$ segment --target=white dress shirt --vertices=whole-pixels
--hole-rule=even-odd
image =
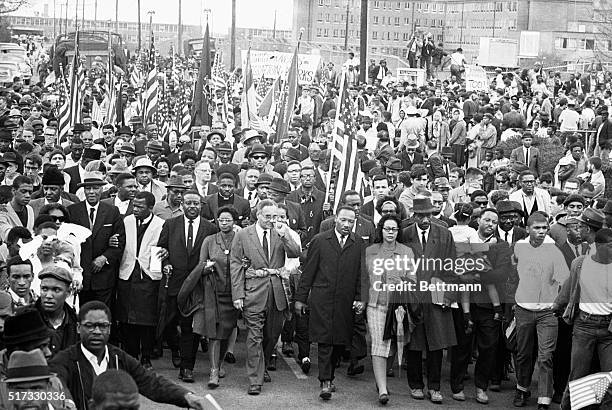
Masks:
[[[104,357],[100,363],[98,363],[98,358],[81,344],[80,346],[85,358],[89,361],[93,368],[93,370],[96,375],[97,376],[103,373],[107,370],[109,362],[109,358],[108,347],[105,347],[105,353]]]
[[[505,240],[506,232],[504,231],[498,226],[498,230],[499,238],[503,240]],[[507,242],[511,244],[513,236],[514,228],[513,228],[507,232],[508,237],[508,241]]]
[[[114,200],[114,204],[119,210],[122,215],[125,215],[129,206],[130,202],[130,200],[129,199],[124,201],[120,200],[118,196],[116,196]]]
[[[270,239],[271,230],[269,229],[265,229],[265,230],[258,224],[260,223],[256,223],[256,231],[259,241],[263,249],[263,239],[264,231],[267,231],[266,237],[268,246],[268,251],[271,252]],[[269,254],[268,257],[270,256]]]
[[[193,228],[192,247],[195,242],[195,238],[197,237],[198,230],[200,223],[200,216],[196,217],[198,218],[193,219]],[[186,245],[188,242],[188,238],[189,220],[185,215],[184,217],[184,222],[185,228],[184,226],[185,241]]]
[[[253,189],[251,192],[246,186],[243,190],[243,197],[248,200],[251,208],[255,207],[259,201],[259,199],[257,195],[257,189]],[[249,191],[251,193],[251,197],[249,200]]]
[[[90,225],[92,228],[95,223],[97,217],[97,213],[99,208],[99,201],[95,206],[91,206],[88,202],[85,201],[87,214],[87,217],[90,221]],[[93,222],[90,218],[90,214],[92,207],[95,211],[94,210],[94,215]]]
[[[340,245],[342,249],[344,247],[342,246],[346,244],[346,240],[348,239],[348,235],[346,236],[344,236],[344,244],[342,242],[342,235],[336,230],[335,229],[335,233],[337,237],[338,242]]]
[[[429,231],[429,229],[425,230],[422,230],[417,224],[416,226],[418,237],[419,243],[420,241],[422,246],[424,249],[426,244],[423,244],[422,241],[422,236],[424,232],[425,234],[426,241],[428,241]]]

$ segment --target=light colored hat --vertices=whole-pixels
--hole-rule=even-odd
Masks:
[[[135,172],[138,168],[145,167],[152,169],[155,172],[157,170],[150,159],[146,157],[140,157],[135,163],[132,167]]]

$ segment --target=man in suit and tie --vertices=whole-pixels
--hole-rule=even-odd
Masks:
[[[321,223],[326,212],[329,212],[329,204],[325,205],[325,193],[319,190],[314,187],[315,171],[313,167],[305,166],[300,171],[301,184],[298,189],[290,193],[287,197],[287,201],[300,204],[305,220],[306,231],[304,244],[308,244],[314,235],[319,233]]]
[[[119,210],[120,214],[124,216],[131,215],[133,212],[133,200],[138,192],[138,186],[135,176],[129,173],[122,173],[115,178],[114,183],[118,190],[115,198],[110,198],[104,199],[100,202],[116,206]]]
[[[79,295],[81,305],[92,300],[98,300],[110,307],[114,294],[120,262],[125,244],[125,231],[121,215],[115,206],[100,202],[104,181],[95,175],[86,175],[84,179],[78,186],[84,188],[85,196],[85,201],[73,204],[68,207],[71,218],[71,222],[90,229],[92,233],[81,246],[81,266],[83,270],[83,288]],[[118,242],[118,247],[109,247],[110,237],[115,237]]]
[[[72,167],[66,168],[62,170],[70,176],[69,191],[71,194],[75,194],[78,188],[78,184],[82,182],[85,175],[85,168],[88,163],[95,160],[99,160],[101,155],[99,150],[89,148],[85,148],[81,157],[80,161]]]
[[[289,227],[300,235],[300,239],[305,243],[306,227],[304,215],[299,203],[292,202],[286,200],[288,194],[290,194],[290,190],[289,183],[282,178],[273,178],[267,188],[267,198],[272,200],[278,204],[285,204],[288,209],[288,221]],[[251,220],[255,220],[253,212],[251,213]]]
[[[22,226],[27,228],[32,232],[34,225],[34,212],[31,206],[29,206],[30,198],[33,191],[32,180],[28,177],[19,175],[14,180],[12,186],[13,197],[11,201],[4,205],[0,205],[0,238],[6,242],[8,233],[13,227]]]
[[[247,373],[249,380],[248,394],[257,395],[261,393],[262,383],[271,380],[265,368],[272,354],[281,332],[285,310],[288,308],[287,297],[280,277],[286,258],[299,257],[301,250],[289,234],[287,225],[276,223],[276,204],[271,200],[261,200],[257,206],[257,223],[236,233],[232,246],[230,267],[234,307],[242,311],[247,327]]]
[[[185,317],[178,311],[177,296],[184,281],[192,270],[196,267],[199,261],[200,249],[204,239],[218,231],[217,227],[205,219],[200,217],[201,213],[201,198],[198,192],[193,190],[183,193],[183,210],[184,214],[165,221],[157,246],[163,248],[160,255],[163,260],[164,273],[169,276],[167,295],[167,310],[165,335],[172,352],[172,361],[175,367],[180,367],[179,379],[189,383],[194,383],[193,372],[198,344],[200,338],[193,334],[192,329],[193,315]],[[176,329],[178,323],[181,329],[180,339],[177,340]]]
[[[530,170],[525,170],[520,173],[519,180],[522,188],[512,193],[509,198],[511,201],[515,201],[521,204],[526,227],[528,217],[537,211],[543,212],[547,215],[551,215],[551,200],[548,191],[535,186],[536,182],[536,174]]]
[[[423,322],[417,325],[412,334],[411,340],[407,348],[408,381],[412,397],[416,399],[424,399],[423,366],[422,354],[426,351],[427,379],[430,400],[435,403],[441,403],[443,399],[440,390],[441,371],[443,354],[443,349],[453,346],[457,343],[451,310],[447,306],[450,301],[445,300],[443,305],[436,304],[432,298],[432,292],[423,292],[422,297]],[[413,206],[414,217],[416,222],[403,230],[402,235],[406,245],[412,249],[415,258],[427,258],[431,260],[454,260],[456,255],[455,245],[451,234],[447,229],[435,224],[431,223],[432,214],[435,210],[429,198],[415,198]],[[417,279],[431,284],[437,282],[452,283],[456,281],[456,275],[451,271],[440,270],[436,267],[428,268],[421,266],[417,271]]]
[[[431,180],[435,180],[437,178],[444,177],[448,178],[450,174],[450,170],[456,167],[455,163],[450,161],[453,156],[453,151],[451,147],[442,147],[440,152],[436,152],[429,157],[427,163],[427,168],[429,176]]]
[[[377,175],[372,178],[372,199],[363,205],[359,213],[360,215],[364,215],[372,219],[375,225],[382,216],[376,211],[376,207],[381,200],[389,194],[390,190],[389,185],[389,181],[385,175]]]
[[[201,216],[215,224],[217,217],[217,210],[225,206],[232,206],[237,210],[239,217],[239,221],[234,221],[242,227],[248,226],[249,219],[251,212],[249,201],[239,196],[234,194],[236,179],[236,175],[226,172],[220,174],[217,182],[218,192],[205,197],[203,202]]]
[[[145,369],[153,369],[150,360],[155,340],[155,327],[157,323],[157,308],[159,284],[162,277],[162,271],[152,271],[150,263],[151,259],[152,247],[158,244],[164,222],[164,220],[152,214],[152,209],[155,204],[155,199],[151,192],[137,192],[133,200],[133,213],[126,216],[123,221],[126,235],[126,243],[119,269],[119,279],[117,287],[117,307],[116,318],[119,323],[125,351],[140,361]]]
[[[260,172],[257,168],[251,167],[246,170],[245,177],[245,187],[239,187],[236,194],[249,201],[252,210],[256,205],[260,199],[258,195],[257,187],[256,185],[259,178]]]
[[[365,337],[366,333],[365,315],[361,312],[354,312],[353,317],[353,329],[352,342],[350,348],[346,353],[350,354],[350,362],[346,372],[350,376],[354,376],[364,372],[364,366],[358,362],[367,356],[367,345]],[[360,214],[363,202],[361,195],[357,191],[349,190],[342,193],[340,200],[340,206],[347,206],[351,208],[355,211],[355,223],[352,228],[352,232],[364,242],[367,244],[373,243],[376,237],[376,229],[373,222]],[[321,223],[320,233],[331,230],[335,227],[335,216],[331,216]]]
[[[363,309],[361,290],[362,253],[364,249],[364,243],[353,231],[357,217],[354,208],[344,205],[337,212],[334,228],[316,235],[312,242],[304,269],[295,296],[295,312],[300,316],[306,313],[308,302],[310,309],[310,317],[309,324],[311,340],[318,343],[319,378],[322,389],[319,397],[328,401],[336,388],[333,384],[335,369],[344,349],[352,343],[353,334],[352,317],[354,312],[361,313]]]
[[[519,223],[521,220],[523,211],[520,203],[515,201],[505,200],[501,200],[496,203],[496,207],[499,217],[499,223],[495,234],[497,238],[511,244],[515,244],[518,240],[525,239],[528,235],[525,229],[520,227]]]
[[[32,199],[29,203],[34,212],[34,218],[37,217],[42,207],[50,203],[59,203],[66,207],[70,206],[74,203],[62,197],[64,186],[64,178],[61,171],[55,166],[50,166],[43,172],[42,183],[42,189],[44,196],[43,198]]]
[[[402,169],[408,171],[411,169],[414,164],[424,164],[424,159],[422,154],[417,152],[416,151],[419,146],[419,142],[415,134],[410,134],[405,143],[405,149],[399,154],[399,158],[402,163]]]
[[[539,151],[538,148],[532,147],[533,137],[530,132],[523,133],[521,138],[522,146],[514,149],[511,153],[510,160],[510,166],[516,163],[524,165],[536,175],[536,178],[540,173]]]

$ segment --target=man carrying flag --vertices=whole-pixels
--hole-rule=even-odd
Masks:
[[[598,231],[595,236],[595,254],[579,256],[572,264],[569,278],[564,284],[555,304],[556,312],[563,312],[563,319],[574,326],[572,342],[570,381],[564,394],[561,409],[579,409],[589,405],[603,403],[612,404],[612,398],[606,393],[612,381],[612,322],[612,229],[605,228]],[[607,372],[586,377],[590,372],[592,360],[597,351],[601,372]]]

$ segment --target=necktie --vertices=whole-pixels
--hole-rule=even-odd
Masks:
[[[342,250],[344,246],[346,241],[346,236],[342,235],[340,239],[340,246]]]
[[[423,252],[425,252],[426,245],[427,241],[426,235],[426,231],[422,231],[421,235],[422,243]]]
[[[508,234],[509,236],[508,232],[505,232],[505,239],[504,239],[507,243],[508,241]]]
[[[95,208],[91,207],[90,210],[89,217],[91,225],[93,225],[95,220]]]
[[[252,199],[252,191],[249,191],[248,194],[248,200],[251,201]]]
[[[575,245],[575,251],[576,257],[580,256],[581,254],[579,247],[579,245]]]
[[[269,259],[269,249],[267,237],[267,230],[264,230],[263,235],[263,241],[262,245],[265,257],[267,258],[265,259]]]
[[[193,220],[189,220],[188,232],[187,239],[187,250],[189,254],[191,253],[193,246]]]
[[[529,152],[529,148],[526,148],[526,153],[525,164],[528,168],[529,166],[529,159],[530,161]]]

